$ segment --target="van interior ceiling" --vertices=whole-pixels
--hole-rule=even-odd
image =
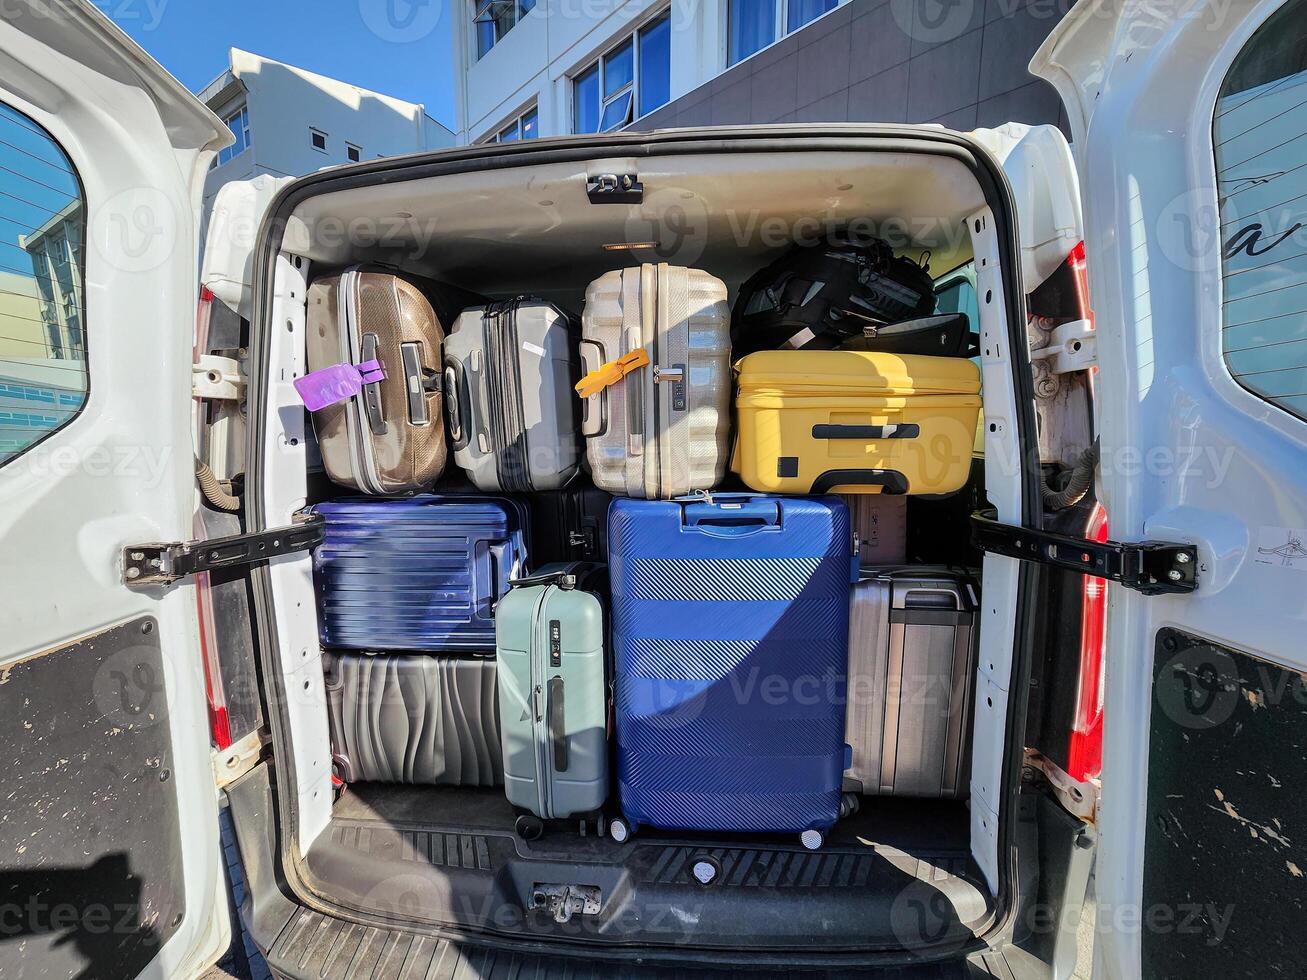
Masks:
[[[969,783],[949,798],[861,795],[816,851],[778,835],[669,832],[647,828],[622,843],[590,828],[550,829],[535,840],[521,837],[502,787],[357,783],[334,787],[327,679],[336,685],[332,653],[320,644],[313,566],[304,556],[269,563],[277,649],[272,666],[283,700],[276,733],[281,791],[291,795],[292,826],[282,829],[297,873],[319,902],[363,916],[406,920],[464,932],[599,944],[734,950],[893,950],[930,941],[962,946],[993,927],[1002,865],[999,819],[1005,769],[1008,704],[1018,612],[1016,570],[985,580],[976,617],[980,648],[967,690],[972,692]],[[300,202],[287,223],[275,267],[268,347],[272,368],[261,450],[263,508],[269,525],[290,523],[306,506],[356,494],[329,483],[319,470],[312,424],[292,383],[305,374],[306,295],[310,282],[343,268],[366,262],[445,282],[496,300],[531,293],[579,315],[587,284],[605,273],[649,261],[704,269],[725,282],[732,304],[745,280],[796,243],[852,232],[884,238],[938,277],[975,259],[979,347],[986,451],[993,458],[1021,459],[1003,251],[990,200],[975,172],[954,156],[908,150],[807,148],[788,152],[710,151],[520,165],[513,162],[444,175],[331,185]],[[1020,523],[1021,467],[986,467],[978,454],[967,487],[944,499],[910,497],[909,561],[970,569],[979,583],[980,556],[970,548],[968,515],[987,499],[1003,518]],[[640,204],[591,203],[587,176],[637,172],[645,193]],[[531,911],[561,889],[598,889],[602,909],[563,916]],[[452,459],[434,492],[468,489]],[[404,713],[404,706],[379,702],[370,711]],[[409,715],[407,726],[434,723]]]

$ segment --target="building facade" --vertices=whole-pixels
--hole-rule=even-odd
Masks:
[[[226,122],[237,142],[221,152],[205,183],[205,211],[207,215],[219,188],[228,181],[248,179],[258,175],[301,176],[328,166],[455,145],[454,134],[428,115],[422,105],[410,103],[233,48],[228,69],[201,91],[198,96]]]
[[[933,122],[962,130],[1008,122],[1066,124],[1056,91],[1026,71],[1031,56],[1068,9],[1070,0],[602,0],[457,0],[464,8],[453,29],[460,143],[628,129],[802,121]]]

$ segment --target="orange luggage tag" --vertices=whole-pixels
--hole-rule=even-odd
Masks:
[[[606,363],[584,376],[575,388],[580,397],[587,398],[599,393],[603,389],[618,382],[635,370],[650,365],[649,354],[641,347],[625,355],[617,360]]]

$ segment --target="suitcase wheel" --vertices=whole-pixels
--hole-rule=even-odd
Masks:
[[[609,835],[617,843],[624,843],[630,838],[631,834],[629,826],[621,817],[611,819],[609,826]]]
[[[539,839],[543,834],[545,828],[543,820],[533,815],[524,814],[518,817],[515,823],[515,833],[525,841],[533,841]]]
[[[815,851],[819,849],[823,846],[825,839],[824,833],[818,830],[810,829],[802,832],[800,836],[800,841],[803,847],[811,851]]]

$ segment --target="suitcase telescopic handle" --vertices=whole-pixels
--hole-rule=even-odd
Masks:
[[[961,610],[962,606],[960,598],[954,590],[935,587],[910,587],[903,592],[903,607],[915,609],[947,609],[955,611]]]
[[[781,511],[779,501],[751,495],[713,495],[684,501],[681,508],[683,527],[697,529],[716,536],[742,536],[781,525]]]
[[[580,577],[591,569],[598,567],[596,563],[584,561],[572,561],[560,567],[526,576],[510,579],[510,586],[517,588],[547,585],[556,585],[565,589],[575,588]]]
[[[812,427],[812,435],[813,439],[834,440],[858,440],[909,439],[919,438],[920,426],[914,423],[870,425],[836,424],[817,424]]]

